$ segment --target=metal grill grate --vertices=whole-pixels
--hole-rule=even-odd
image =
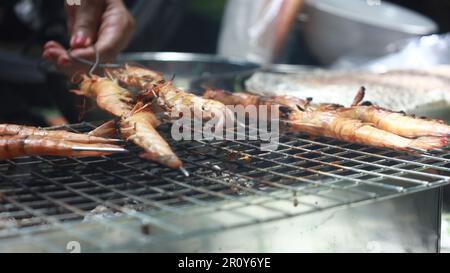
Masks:
[[[172,147],[183,161],[190,176],[186,177],[180,172],[167,169],[138,157],[139,149],[133,146],[128,147],[131,153],[101,157],[69,158],[33,156],[0,163],[0,240],[7,240],[12,244],[17,240],[25,238],[42,249],[62,251],[43,239],[40,234],[64,230],[78,239],[90,242],[96,247],[107,248],[112,242],[103,242],[96,237],[73,226],[94,224],[120,230],[128,241],[147,242],[151,240],[188,236],[282,219],[321,210],[360,204],[420,191],[448,184],[450,171],[450,153],[414,156],[387,150],[378,149],[321,138],[312,140],[302,135],[285,135],[280,138],[278,151],[269,152],[260,151],[258,141],[193,141],[171,142]],[[214,215],[219,219],[224,213],[234,215],[233,220],[222,221],[218,220],[187,227],[183,226],[183,219]],[[91,124],[83,123],[64,128],[83,133],[95,127]],[[136,228],[124,225],[115,220],[124,218],[138,222]],[[154,227],[161,232],[146,231],[146,225]]]

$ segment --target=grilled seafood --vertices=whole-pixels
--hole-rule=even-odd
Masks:
[[[156,161],[171,168],[177,169],[181,167],[182,163],[173,152],[169,146],[155,129],[160,125],[160,121],[155,116],[148,108],[138,103],[135,110],[122,117],[118,124],[114,119],[103,124],[92,131],[89,134],[93,136],[106,137],[114,137],[117,133],[121,135],[121,137],[134,142],[137,145],[145,149],[145,153],[141,154],[141,157],[152,161]]]
[[[344,117],[350,118],[359,119],[365,122],[374,124],[377,128],[391,132],[401,136],[415,138],[413,137],[432,136],[441,137],[450,136],[450,127],[439,120],[433,120],[421,119],[410,116],[408,116],[404,113],[393,112],[371,104],[366,102],[361,104],[365,93],[365,89],[361,88],[358,93],[353,104],[350,108],[343,108],[339,109],[339,114]]]
[[[253,105],[257,106],[262,105],[268,106],[267,117],[258,117],[261,118],[270,118],[272,109],[275,111],[280,111],[277,116],[287,111],[290,112],[290,109],[299,109],[303,111],[306,106],[310,103],[311,99],[303,100],[296,97],[286,96],[280,96],[268,97],[260,96],[248,93],[238,92],[231,93],[227,91],[221,90],[215,90],[209,89],[204,92],[203,97],[207,99],[210,99],[219,101],[226,105],[241,105],[245,107],[248,106]],[[278,105],[283,107],[273,107]]]
[[[218,90],[208,89],[203,93],[203,98],[215,100],[221,102],[226,105],[241,105],[245,106],[252,105],[258,105],[259,96],[248,93],[237,92],[233,93],[226,91],[222,90]]]
[[[98,137],[87,134],[74,133],[62,130],[48,130],[29,126],[10,124],[0,124],[0,135],[14,136],[24,137],[29,136],[37,136],[48,137],[56,139],[63,139],[67,141],[71,141],[81,143],[112,143],[117,140],[102,138],[104,137]]]
[[[17,135],[15,136],[4,136],[0,137],[0,160],[6,160],[21,156],[38,155],[69,156],[69,157],[90,156],[100,156],[109,154],[112,152],[99,152],[98,148],[113,149],[120,149],[121,147],[114,145],[101,143],[103,144],[80,143],[64,140],[60,138],[54,138],[46,136],[30,135],[32,136],[23,136]]]
[[[106,69],[106,75],[111,79],[117,79],[121,83],[127,86],[135,88],[141,90],[146,88],[147,84],[154,82],[159,82],[164,80],[163,76],[157,72],[144,68],[138,66],[134,66],[125,64],[123,68]]]
[[[120,118],[118,124],[114,120],[107,122],[94,130],[89,134],[92,136],[113,137],[118,131],[122,138],[132,141],[146,151],[139,156],[149,160],[155,161],[174,169],[180,168],[182,164],[165,140],[159,134],[154,128],[159,127],[160,122],[147,106],[140,102],[136,103],[132,97],[130,92],[118,85],[116,79],[112,80],[108,78],[101,78],[97,76],[86,77],[85,75],[80,85],[80,90],[74,91],[75,93],[93,98],[95,98],[97,103],[100,108]],[[137,71],[137,68],[131,71]],[[126,79],[134,79],[129,77]],[[130,69],[130,67],[125,68]]]
[[[133,109],[134,99],[131,93],[127,90],[119,86],[116,81],[94,75],[82,75],[82,79],[79,90],[72,90],[73,93],[91,98],[95,100],[99,108],[117,117],[123,116],[127,114]]]
[[[214,118],[217,119],[216,128],[224,125],[226,118],[234,119],[233,113],[222,103],[216,100],[206,99],[176,88],[171,81],[163,83],[149,84],[147,87],[148,89],[140,94],[139,99],[146,103],[151,103],[155,112],[164,112],[169,119],[178,119],[180,113],[191,113],[195,119],[206,121],[208,121]]]
[[[353,143],[363,144],[378,147],[383,147],[398,150],[402,150],[425,151],[446,146],[448,143],[447,138],[439,137],[428,137],[413,139],[406,138],[387,131],[382,130],[369,123],[366,123],[360,120],[342,117],[334,111],[317,109],[304,111],[294,109],[288,116],[288,123],[289,131],[294,132],[305,132],[317,136],[323,136],[337,139]]]
[[[148,109],[148,105],[144,105],[141,103],[137,103],[131,113],[122,117],[120,123],[120,133],[123,138],[132,141],[146,151],[140,155],[142,158],[158,162],[173,169],[177,169],[181,167],[182,163],[179,159],[173,152],[168,144],[159,134],[155,129],[159,124],[159,121],[152,112]]]
[[[214,91],[210,90],[205,93],[205,97],[219,100],[224,103],[230,103],[246,105],[268,105],[270,106],[279,105],[279,115],[286,125],[286,130],[292,132],[304,132],[314,136],[325,136],[349,142],[401,150],[425,151],[446,146],[448,142],[446,137],[421,137],[416,139],[412,139],[400,136],[388,131],[377,128],[372,123],[367,123],[358,119],[345,117],[341,112],[343,106],[332,104],[324,104],[312,105],[310,99],[304,100],[297,98],[284,96],[266,97],[261,97],[249,94],[235,93],[231,93],[224,91]]]
[[[116,120],[111,120],[99,126],[93,130],[88,133],[89,136],[99,137],[108,138],[113,138],[117,136],[118,128],[116,125]]]
[[[125,65],[125,68],[113,69],[108,70],[107,74],[114,80],[119,80],[123,85],[143,90],[137,99],[147,103],[152,103],[152,110],[156,113],[164,113],[170,119],[179,118],[179,114],[189,112],[193,114],[194,118],[206,121],[210,120],[214,117],[218,119],[217,127],[222,125],[226,117],[232,118],[233,116],[227,108],[220,102],[203,98],[176,88],[171,81],[164,81],[162,75],[149,69],[133,66]]]

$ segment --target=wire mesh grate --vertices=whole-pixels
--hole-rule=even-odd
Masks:
[[[0,163],[0,239],[31,238],[46,248],[52,248],[49,244],[40,240],[39,233],[68,229],[75,236],[107,248],[109,244],[99,242],[88,234],[71,227],[76,225],[93,223],[119,229],[127,233],[129,239],[148,241],[142,234],[142,225],[138,231],[115,223],[112,219],[126,217],[164,230],[164,236],[186,236],[277,220],[327,209],[360,204],[420,191],[444,185],[449,182],[450,154],[444,152],[431,155],[413,155],[319,138],[313,139],[297,134],[288,134],[280,138],[278,151],[261,151],[258,141],[171,141],[171,137],[165,137],[182,160],[190,176],[186,177],[181,173],[138,158],[139,148],[129,145],[130,153],[99,157],[70,158],[38,156],[20,158]],[[228,222],[212,221],[206,226],[186,227],[172,219],[226,213],[239,216]],[[69,130],[84,132],[94,128],[93,124],[83,123],[64,127]],[[171,130],[161,130],[163,135]],[[255,210],[265,212],[254,214]]]

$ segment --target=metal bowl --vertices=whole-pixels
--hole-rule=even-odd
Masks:
[[[259,67],[257,64],[237,59],[229,58],[225,58],[218,56],[203,54],[184,53],[164,52],[153,53],[147,52],[145,53],[126,53],[119,56],[118,61],[124,63],[138,63],[156,71],[162,72],[166,79],[174,78],[174,84],[178,87],[184,89],[190,89],[192,83],[200,78],[221,75],[226,75],[232,73],[240,73],[248,71],[253,71]]]
[[[307,44],[312,53],[325,65],[331,64],[341,56],[350,54],[376,58],[384,55],[386,46],[394,42],[405,39],[435,33],[438,29],[436,23],[422,15],[410,10],[385,1],[375,0],[307,0],[304,12],[298,19],[302,22]]]

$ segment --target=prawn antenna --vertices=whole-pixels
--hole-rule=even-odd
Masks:
[[[357,93],[351,106],[358,106],[361,102],[364,99],[365,95],[366,88],[363,86],[361,86]]]
[[[80,104],[79,106],[78,104],[78,108],[80,108],[80,112],[78,117],[79,121],[80,122],[81,122],[86,114],[87,113],[95,109],[95,107],[93,105],[89,106],[87,99],[84,97],[83,97],[81,106]]]
[[[93,74],[97,68],[118,68],[122,66],[121,64],[111,63],[100,63],[100,55],[98,51],[95,46],[95,45],[92,46],[94,53],[95,57],[95,61],[93,62],[89,60],[75,56],[72,53],[73,49],[68,49],[68,54],[71,59],[76,61],[81,64],[88,66],[90,66],[89,75]]]
[[[113,81],[114,79],[115,81],[115,78],[111,71],[109,70],[111,69],[105,68],[104,70],[105,76],[109,79]]]
[[[73,84],[78,84],[82,82],[84,77],[83,73],[85,73],[81,70],[76,72],[75,72],[70,79],[70,82]]]

